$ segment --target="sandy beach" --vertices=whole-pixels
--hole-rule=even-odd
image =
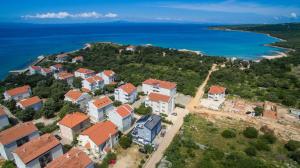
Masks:
[[[286,57],[287,55],[287,53],[283,52],[276,52],[279,54],[273,55],[267,55],[261,56],[265,59],[269,59],[267,60],[282,58],[282,57]]]

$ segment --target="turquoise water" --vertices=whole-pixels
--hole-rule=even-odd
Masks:
[[[84,43],[93,42],[107,41],[125,44],[132,44],[136,45],[151,44],[157,46],[180,49],[198,50],[208,55],[231,57],[235,57],[243,59],[256,59],[264,55],[270,55],[282,49],[265,46],[264,44],[272,43],[279,40],[266,35],[248,32],[208,30],[208,25],[182,24],[168,24],[126,23],[107,23],[105,24],[79,24],[57,25],[20,24],[0,24],[0,57],[1,61],[0,78],[3,78],[9,70],[21,68],[26,66],[38,56],[74,50],[83,47]]]

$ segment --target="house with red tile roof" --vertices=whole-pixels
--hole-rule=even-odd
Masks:
[[[225,98],[225,94],[226,88],[216,85],[212,85],[209,89],[208,94],[208,99],[215,100],[215,101],[224,100]]]
[[[25,143],[37,137],[39,137],[39,133],[38,130],[35,125],[31,122],[24,122],[26,123],[21,123],[0,132],[0,153],[2,157],[7,160],[13,160],[13,158],[12,151],[21,146]]]
[[[17,103],[17,106],[24,110],[30,108],[34,109],[35,111],[39,111],[42,107],[42,100],[37,96],[32,97],[23,99]]]
[[[65,62],[67,61],[69,57],[67,53],[62,53],[64,54],[60,54],[56,56],[55,62],[62,62],[60,63]]]
[[[44,167],[53,160],[63,154],[62,146],[57,138],[53,135],[47,133],[39,137],[37,137],[17,148],[12,152],[14,157],[14,160],[18,168],[39,168]]]
[[[41,67],[39,66],[29,66],[29,74],[31,75],[40,74],[41,72]]]
[[[84,68],[81,68],[77,69],[74,73],[76,78],[77,77],[81,77],[79,78],[85,79],[95,75],[95,71],[88,69]]]
[[[10,125],[7,114],[6,113],[4,109],[0,106],[0,129],[2,129],[9,125]]]
[[[84,131],[79,135],[78,140],[79,145],[85,148],[85,150],[97,156],[102,157],[106,154],[117,144],[118,140],[118,130],[117,126],[110,121],[105,121],[101,122],[98,122]]]
[[[12,99],[16,101],[22,100],[22,99],[30,97],[32,93],[31,88],[29,85],[25,85],[25,86],[14,88],[15,89],[6,90],[4,93],[5,100],[10,100]]]
[[[108,112],[114,110],[113,102],[109,97],[105,96],[103,97],[91,100],[88,104],[88,113],[90,117],[91,121],[95,122],[102,121],[106,118]]]
[[[61,64],[57,64],[50,66],[51,71],[54,73],[62,72],[63,70],[63,65]]]
[[[83,130],[90,126],[89,118],[86,114],[79,112],[75,112],[73,113],[67,114],[64,118],[59,121],[57,125],[59,126],[62,137],[64,139],[68,142],[72,142],[74,140],[75,136],[79,134]]]
[[[69,85],[72,85],[73,83],[74,78],[74,74],[64,71],[63,72],[55,73],[54,76],[55,79],[60,80],[66,81]]]
[[[72,102],[73,104],[77,104],[81,106],[82,107],[83,107],[91,100],[91,96],[89,94],[76,89],[74,89],[69,91],[63,96],[65,96],[64,99],[66,101]]]
[[[169,96],[173,97],[174,96],[176,95],[176,83],[167,81],[159,80],[150,78],[146,80],[142,83],[142,89],[144,93],[144,94],[148,95],[149,93],[154,92]]]
[[[83,56],[77,56],[72,59],[72,63],[76,63],[83,62]]]
[[[82,88],[89,91],[94,91],[100,89],[102,89],[104,86],[104,81],[102,77],[95,75],[90,77],[89,77],[83,80],[82,81]]]
[[[159,93],[151,92],[146,98],[145,102],[145,106],[147,107],[151,107],[154,114],[155,113],[160,114],[160,113],[169,114],[173,113],[173,112],[175,105],[171,96],[164,95]]]
[[[132,45],[128,45],[130,46],[127,46],[125,50],[128,51],[132,51],[133,53],[136,49],[136,47]]]
[[[133,121],[133,117],[134,109],[128,104],[123,104],[108,113],[108,117],[110,121],[114,123],[118,128],[119,130],[123,132],[128,130],[132,125]]]
[[[52,70],[49,68],[41,68],[41,72],[40,70],[41,75],[46,76],[48,76],[52,74]]]
[[[104,70],[104,71],[98,74],[97,75],[103,78],[105,86],[106,85],[113,84],[115,82],[116,76],[115,72],[111,70]]]
[[[132,103],[136,100],[137,96],[137,89],[134,85],[130,83],[126,83],[126,84],[119,86],[121,87],[116,88],[114,92],[114,96],[115,100],[119,101],[123,103]]]
[[[87,154],[79,149],[77,148],[72,148],[72,149],[63,155],[58,157],[51,162],[45,167],[47,168],[94,168],[94,164]]]

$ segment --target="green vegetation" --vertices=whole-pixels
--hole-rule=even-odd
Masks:
[[[293,49],[294,51],[289,52],[288,57],[271,60],[263,60],[259,62],[237,60],[233,62],[226,63],[226,67],[213,73],[209,82],[209,84],[218,84],[226,87],[229,94],[233,94],[238,95],[244,98],[262,101],[266,100],[283,104],[284,105],[300,108],[300,79],[296,71],[300,65],[300,23],[292,23],[288,24],[266,25],[257,25],[225,26],[230,29],[252,31],[262,33],[267,33],[288,41],[283,41],[272,44],[272,45],[282,47]]]
[[[1,168],[16,168],[16,166],[13,161],[7,160],[1,165]]]
[[[125,149],[129,148],[130,147],[132,143],[132,139],[131,135],[125,135],[121,137],[119,141],[120,146]]]
[[[225,138],[232,138],[236,137],[236,135],[235,131],[227,129],[228,130],[224,130],[222,133],[222,136]]]
[[[285,148],[290,151],[295,151],[299,149],[300,149],[300,142],[298,141],[290,140],[290,142],[289,140],[287,144],[285,144]]]
[[[115,153],[109,152],[102,161],[102,163],[100,164],[95,164],[95,168],[108,168],[110,163],[112,160],[116,160],[117,157]]]
[[[82,88],[82,79],[79,77],[75,77],[73,81],[73,86],[76,88]]]
[[[285,149],[283,141],[278,140],[268,143],[269,135],[265,137],[263,133],[257,138],[253,139],[244,137],[243,131],[252,127],[246,126],[247,124],[242,121],[234,120],[217,120],[216,122],[212,123],[205,119],[197,115],[190,114],[184,118],[184,124],[180,133],[176,135],[171,144],[167,149],[165,153],[166,159],[171,162],[171,168],[195,168],[199,167],[210,168],[237,168],[241,167],[246,168],[258,168],[256,167],[267,168],[279,167],[286,168],[291,167],[295,168],[300,166],[291,159],[297,158],[297,153],[289,154],[288,150]],[[228,131],[231,136],[232,130],[235,134],[235,137],[229,138],[223,138],[223,133]],[[257,147],[263,149],[258,151]],[[229,128],[235,128],[233,130]]]
[[[145,104],[142,104],[139,108],[135,108],[135,110],[134,110],[136,114],[141,115],[147,115],[152,113],[152,108],[150,107],[146,107]]]
[[[50,133],[51,133],[59,128],[59,125],[58,127],[57,122],[54,122],[54,123],[47,125],[46,125],[43,123],[37,123],[35,124],[38,129],[41,133],[41,134]]]
[[[258,132],[256,128],[252,127],[248,127],[243,131],[243,135],[248,138],[257,138],[258,134]]]
[[[58,114],[59,117],[62,118],[67,114],[74,112],[79,112],[80,110],[79,105],[74,104],[70,102],[64,102],[64,104],[62,108],[60,110]]]

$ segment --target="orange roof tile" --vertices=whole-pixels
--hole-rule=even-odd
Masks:
[[[70,78],[75,76],[71,73],[65,72],[60,72],[59,74],[58,72],[59,79],[64,80]]]
[[[102,108],[109,105],[113,103],[113,102],[109,97],[105,96],[106,97],[103,97],[99,99],[95,99],[93,102],[94,105],[98,108]]]
[[[161,101],[164,102],[169,102],[169,101],[171,97],[169,96],[168,96],[161,94],[152,92],[148,95],[149,99],[149,100],[157,102]]]
[[[39,66],[30,66],[30,68],[35,69],[33,70],[40,71],[41,69],[41,67]]]
[[[55,57],[57,58],[61,58],[68,57],[68,54],[66,53],[62,53],[64,54],[60,54]]]
[[[109,76],[109,77],[114,75],[116,73],[114,71],[110,70],[104,70],[103,73],[104,75]]]
[[[95,83],[99,81],[103,81],[103,78],[100,77],[96,75],[85,79],[87,82],[91,83]]]
[[[72,148],[72,149],[63,155],[58,157],[51,162],[45,167],[48,168],[85,168],[92,163],[92,161],[88,156],[87,154],[80,150],[76,148]]]
[[[82,60],[83,58],[83,56],[77,56],[72,59],[78,60]]]
[[[1,132],[0,133],[0,143],[3,144],[8,144],[19,139],[28,135],[38,130],[35,125],[31,122],[27,122],[25,123],[21,123],[17,125],[7,129]]]
[[[0,116],[7,115],[2,107],[0,107]]]
[[[42,101],[38,96],[34,96],[34,97],[24,99],[18,102],[24,107],[24,108],[29,107],[38,103],[42,102]]]
[[[61,64],[56,64],[51,66],[54,67],[58,69],[62,68],[64,66]]]
[[[226,88],[220,86],[214,85],[212,86],[211,86],[208,92],[208,93],[213,94],[221,94],[225,92]]]
[[[29,92],[30,88],[31,89],[29,85],[24,85],[26,86],[19,87],[12,89],[6,91],[6,92],[8,95],[13,96],[26,93]]]
[[[51,69],[49,68],[42,68],[42,71],[46,73],[50,73],[51,71]]]
[[[81,88],[82,91],[86,93],[88,93],[92,91],[86,88]]]
[[[35,138],[19,147],[14,150],[13,152],[17,154],[22,161],[26,164],[40,156],[46,152],[47,152],[53,148],[60,144],[59,140],[53,135],[47,133],[39,137]]]
[[[91,74],[95,72],[95,71],[88,69],[84,68],[80,68],[75,71],[81,73],[86,74]]]
[[[137,88],[132,84],[131,83],[127,83],[123,85],[118,88],[121,89],[128,94],[130,94],[135,91],[136,91]]]
[[[172,82],[159,80],[150,78],[150,79],[145,80],[143,83],[143,84],[154,85],[158,85],[160,87],[167,89],[172,89],[176,87],[176,83]]]
[[[99,122],[82,132],[81,136],[82,135],[85,135],[89,137],[96,145],[100,145],[102,144],[110,138],[110,136],[117,134],[118,130],[116,125],[115,125],[110,121],[105,121],[103,122]]]
[[[60,124],[70,128],[73,128],[83,122],[89,119],[89,117],[88,116],[84,114],[79,112],[74,112],[76,113],[67,114],[63,119],[58,122]]]
[[[73,101],[77,101],[82,95],[83,93],[79,90],[73,90],[75,89],[68,91],[64,96],[69,98],[73,100]]]
[[[116,112],[123,118],[127,117],[129,115],[133,112],[133,108],[129,105],[128,104],[124,104],[116,108]]]

